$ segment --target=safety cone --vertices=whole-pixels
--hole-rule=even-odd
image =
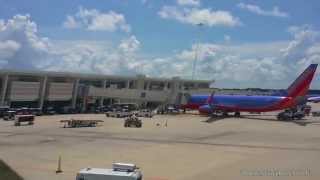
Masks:
[[[63,172],[61,168],[61,156],[59,156],[58,163],[58,167],[56,171],[56,174],[61,173]]]

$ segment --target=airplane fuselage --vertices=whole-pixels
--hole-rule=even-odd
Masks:
[[[291,98],[287,97],[277,96],[256,96],[236,95],[219,95],[213,97],[210,103],[211,106],[222,110],[243,111],[253,112],[257,112],[272,111],[281,109],[286,108],[294,104]]]
[[[257,96],[237,95],[215,95],[209,101],[207,105],[201,105],[198,110],[202,113],[209,113],[213,110],[217,110],[233,112],[263,112],[280,110],[282,109],[289,108],[295,105],[295,103],[293,99],[289,97],[279,96]],[[207,97],[210,98],[210,96]]]
[[[200,106],[202,106],[206,104],[207,104],[208,98],[211,96],[207,95],[192,95],[186,104],[184,104],[180,107],[183,109],[187,109],[198,110]]]

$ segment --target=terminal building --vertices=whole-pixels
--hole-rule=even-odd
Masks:
[[[25,71],[0,70],[1,82],[1,97],[0,102],[1,106],[20,107],[30,107],[43,109],[49,107],[68,107],[87,112],[90,108],[113,104],[114,103],[136,103],[140,105],[151,106],[153,107],[164,104],[178,104],[185,103],[187,96],[191,94],[212,93],[210,86],[214,81],[200,80],[192,80],[182,79],[178,77],[168,78],[151,78],[144,75],[128,76],[101,75],[95,74],[66,73],[62,72]]]

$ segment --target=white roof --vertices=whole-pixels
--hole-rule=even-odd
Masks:
[[[129,176],[127,177],[137,176],[137,172],[136,171],[132,172],[119,171],[115,171],[112,169],[93,168],[87,168],[80,170],[79,174],[96,174],[105,175],[122,176]]]
[[[125,80],[135,80],[139,78],[141,76],[145,78],[146,80],[157,81],[170,81],[176,78],[174,77],[170,78],[160,77],[147,77],[144,75],[133,75],[131,76],[115,75],[98,74],[94,73],[85,73],[65,72],[45,71],[22,70],[3,69],[0,68],[0,74],[21,75],[42,76],[46,75],[54,77],[69,77],[73,78],[92,79],[104,79]],[[199,80],[185,79],[181,79],[179,78],[180,81],[189,82],[199,82],[208,83],[213,81],[211,80]]]

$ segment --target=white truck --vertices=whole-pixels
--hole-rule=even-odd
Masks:
[[[142,180],[142,174],[134,164],[122,163],[113,163],[113,167],[112,169],[92,168],[86,168],[79,171],[76,177],[76,180]]]

